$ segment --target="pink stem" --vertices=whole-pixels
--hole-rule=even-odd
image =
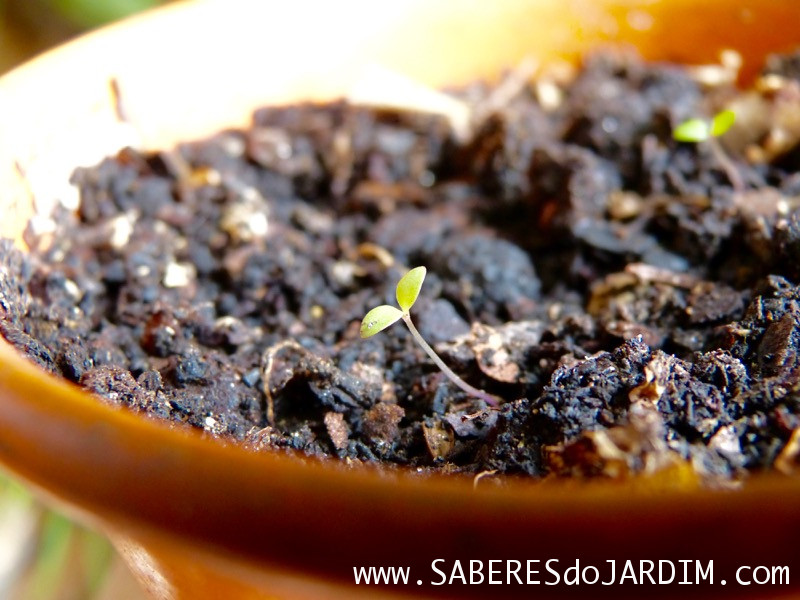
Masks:
[[[403,320],[416,340],[433,361],[455,385],[468,394],[472,396],[483,400],[492,406],[497,406],[500,400],[495,396],[471,386],[463,380],[449,368],[422,337],[414,325],[408,313],[404,313],[402,317]]]

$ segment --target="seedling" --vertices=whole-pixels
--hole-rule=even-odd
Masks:
[[[396,287],[396,298],[400,309],[390,305],[381,305],[369,311],[363,319],[360,330],[361,338],[368,338],[380,332],[402,319],[417,342],[434,362],[454,384],[471,396],[482,399],[492,406],[496,406],[500,402],[498,398],[474,387],[465,382],[448,367],[423,338],[413,323],[410,317],[410,310],[417,299],[426,274],[426,269],[423,265],[412,269],[401,278]]]
[[[714,157],[725,172],[735,190],[740,192],[744,190],[745,186],[737,167],[732,162],[719,143],[717,139],[728,131],[735,122],[735,112],[731,110],[723,110],[715,115],[711,120],[696,118],[688,119],[676,127],[673,132],[673,137],[676,141],[688,143],[707,143]]]

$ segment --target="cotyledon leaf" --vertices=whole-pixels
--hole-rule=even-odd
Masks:
[[[395,307],[388,305],[381,305],[369,311],[362,320],[360,331],[361,338],[367,338],[372,336],[388,327],[402,318],[403,312]]]
[[[673,137],[676,141],[695,143],[704,141],[709,138],[710,130],[709,123],[703,119],[693,118],[683,122],[674,129],[673,133]]]
[[[718,137],[726,133],[731,128],[735,121],[736,115],[733,110],[728,109],[720,112],[714,116],[711,122],[710,132],[713,137]]]
[[[412,269],[403,276],[398,283],[396,289],[396,297],[399,305],[404,312],[408,312],[416,301],[426,275],[426,269],[423,265]]]

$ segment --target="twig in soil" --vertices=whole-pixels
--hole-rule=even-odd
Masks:
[[[352,105],[441,115],[447,118],[456,137],[463,142],[471,136],[470,129],[471,111],[469,106],[463,101],[391,70],[375,65],[370,65],[364,72],[361,78],[347,95],[347,99]]]
[[[499,113],[511,103],[530,83],[538,68],[538,62],[531,57],[526,57],[518,66],[508,73],[505,77],[480,104],[475,107],[472,117],[473,125],[473,130],[492,114]]]
[[[125,105],[123,101],[122,94],[119,82],[116,77],[111,77],[109,83],[115,115],[120,122],[126,123],[130,123],[131,121],[125,108]]]
[[[482,471],[476,474],[473,479],[473,490],[477,488],[478,484],[482,479],[496,475],[498,471],[494,469],[492,470],[488,470]]]
[[[690,289],[702,281],[701,279],[696,276],[690,274],[677,272],[664,268],[658,267],[644,263],[631,263],[625,266],[625,272],[630,273],[637,277],[641,282],[647,284],[656,283],[660,283],[675,287]]]
[[[401,278],[396,287],[396,296],[398,303],[402,310],[390,305],[381,305],[369,311],[362,321],[360,332],[361,338],[367,338],[376,334],[402,319],[417,342],[433,361],[454,384],[469,395],[483,400],[492,406],[497,406],[500,399],[482,390],[477,389],[464,381],[450,369],[423,338],[412,322],[409,311],[416,301],[426,274],[426,267],[417,267],[412,269]]]
[[[476,412],[460,416],[462,422],[465,422],[481,418],[485,418],[489,414],[487,410],[498,410],[493,408],[486,410],[480,410]]]
[[[395,263],[395,258],[388,250],[376,244],[369,242],[365,242],[360,244],[359,244],[356,250],[359,255],[368,258],[374,258],[386,268],[392,267]]]
[[[263,388],[266,398],[266,412],[268,425],[275,426],[274,401],[270,385],[274,364],[274,360],[278,353],[285,348],[290,347],[304,351],[304,348],[298,343],[291,339],[286,339],[270,347],[264,352],[262,360],[262,376]]]

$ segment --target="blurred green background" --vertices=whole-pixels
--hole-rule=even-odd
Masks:
[[[145,596],[109,542],[101,535],[83,528],[62,515],[44,506],[19,484],[0,474],[0,600],[143,600]],[[0,73],[4,73],[35,55],[91,29],[164,3],[170,0],[0,0]],[[4,139],[1,143],[14,143]]]
[[[36,54],[80,34],[85,31],[167,2],[167,0],[0,0],[0,72],[4,72]]]

